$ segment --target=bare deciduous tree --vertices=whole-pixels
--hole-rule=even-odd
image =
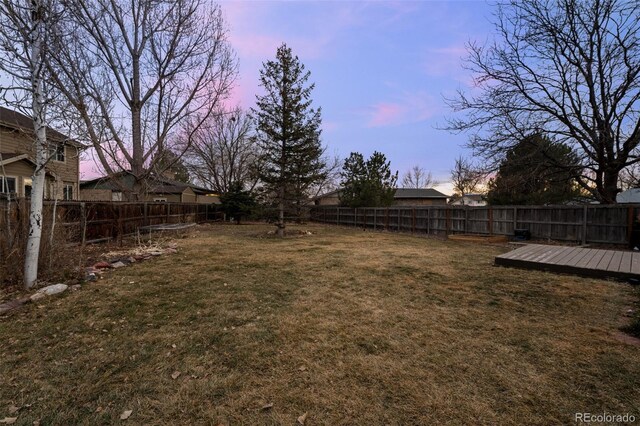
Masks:
[[[432,173],[417,165],[415,165],[409,170],[405,173],[403,177],[402,184],[404,188],[416,188],[414,189],[430,188],[440,183],[432,177]]]
[[[472,43],[469,47],[468,68],[475,73],[477,94],[467,95],[461,92],[450,103],[455,111],[467,113],[465,117],[450,119],[448,129],[455,131],[474,131],[469,145],[489,161],[499,162],[507,151],[528,134],[540,132],[568,145],[579,155],[584,170],[578,178],[578,183],[603,203],[615,202],[621,170],[639,161],[640,123],[640,3],[636,1],[612,0],[579,1],[575,0],[505,0],[499,4],[495,18],[496,40],[486,45]]]
[[[194,135],[193,142],[189,148],[186,155],[189,171],[199,182],[221,194],[227,193],[234,184],[240,183],[244,189],[252,190],[257,182],[257,174],[255,169],[259,166],[260,152],[254,132],[254,125],[250,116],[238,107],[227,113],[220,111],[208,118]]]
[[[46,85],[47,80],[46,63],[51,54],[50,49],[50,41],[51,29],[59,16],[53,2],[46,0],[1,0],[0,5],[0,70],[9,76],[11,84],[0,88],[0,94],[4,102],[33,119],[34,140],[32,150],[35,167],[32,179],[32,185],[28,233],[24,264],[24,284],[27,289],[35,284],[38,274],[38,266],[43,217],[42,213],[46,172],[45,166],[49,159],[49,148],[46,134],[48,121],[47,108],[50,98]],[[0,179],[6,178],[4,171]]]
[[[455,161],[454,167],[451,171],[451,183],[456,194],[462,198],[462,202],[464,203],[464,195],[476,192],[484,181],[485,173],[475,166],[467,159],[461,156],[459,156]]]
[[[76,109],[81,132],[94,148],[101,167],[109,174],[129,169],[139,185],[156,167],[154,159],[163,157],[155,154],[171,149],[180,158],[191,143],[193,136],[227,95],[237,73],[236,59],[227,41],[227,30],[219,7],[203,0],[178,0],[170,2],[147,0],[131,2],[120,0],[62,0],[70,16],[59,42],[64,45],[52,66],[56,83]]]

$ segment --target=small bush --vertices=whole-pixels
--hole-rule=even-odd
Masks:
[[[630,324],[622,328],[622,331],[632,336],[640,338],[640,312],[636,312],[634,316],[632,318]]]

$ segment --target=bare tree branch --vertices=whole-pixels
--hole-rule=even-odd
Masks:
[[[414,189],[430,188],[441,183],[433,178],[432,173],[417,165],[415,165],[403,175],[402,186],[405,188],[416,188]]]
[[[75,108],[81,134],[94,148],[101,166],[109,175],[122,170],[130,171],[141,188],[143,180],[159,167],[154,163],[163,156],[157,154],[170,150],[180,159],[189,147],[198,130],[219,107],[228,94],[237,73],[237,61],[227,40],[227,31],[220,7],[203,0],[178,0],[170,2],[147,0],[132,2],[121,0],[61,0],[71,15],[58,41],[64,47],[51,68],[58,87]]]
[[[446,128],[453,132],[471,132],[470,147],[494,166],[503,158],[505,153],[528,134],[544,133],[556,141],[568,144],[579,156],[583,173],[577,177],[579,184],[603,203],[615,202],[620,171],[639,161],[640,129],[640,3],[620,0],[597,0],[586,2],[575,0],[506,0],[499,3],[495,17],[496,39],[484,45],[473,43],[468,44],[469,54],[465,66],[475,74],[476,91],[472,94],[459,93],[456,97],[447,100],[455,112],[465,114],[449,119]]]

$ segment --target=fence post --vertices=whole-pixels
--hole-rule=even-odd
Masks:
[[[82,232],[81,238],[81,242],[82,246],[84,246],[86,242],[86,225],[87,227],[86,212],[85,203],[81,202],[81,234]]]
[[[587,241],[587,224],[588,210],[588,206],[584,204],[583,209],[583,213],[582,234],[582,245],[585,245]]]
[[[515,235],[515,231],[517,228],[517,213],[518,209],[519,208],[515,207],[513,209],[513,232]]]
[[[336,208],[337,214],[337,221],[336,223],[339,227],[340,223],[340,207],[338,207]]]
[[[166,223],[168,224],[170,220],[170,209],[171,205],[172,204],[168,203],[165,205],[167,206],[166,219]]]
[[[388,207],[384,209],[384,230],[387,231],[389,230],[389,207]]]
[[[416,217],[416,213],[415,208],[412,208],[412,233],[415,233]]]
[[[445,211],[445,229],[446,235],[449,235],[451,226],[451,208],[449,207],[447,207]]]
[[[630,245],[631,241],[633,228],[634,214],[633,216],[634,210],[635,209],[631,206],[630,205],[627,209],[627,241]]]
[[[118,211],[116,208],[115,204],[111,203],[112,213],[112,239],[115,241],[117,237],[118,227],[117,229],[118,219]]]
[[[357,227],[357,213],[358,209],[356,208],[354,208],[353,211],[353,226],[356,227]]]
[[[428,208],[427,210],[426,227],[426,232],[428,236],[430,232],[430,216],[431,208]]]
[[[493,230],[493,223],[494,225],[493,216],[493,208],[491,207],[489,207],[488,215],[489,221],[489,231],[490,235],[493,235],[494,231]]]
[[[147,202],[144,202],[143,208],[144,220],[144,226],[148,226],[149,225],[148,212],[148,206]]]
[[[465,234],[468,233],[468,227],[469,229],[468,222],[468,214],[469,210],[468,206],[463,206],[465,214],[464,219],[464,232]]]
[[[374,208],[373,211],[373,227],[375,231],[377,228],[377,208]]]

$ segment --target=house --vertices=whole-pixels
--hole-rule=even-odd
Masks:
[[[212,204],[220,204],[220,198],[214,191],[192,184],[176,181],[164,176],[149,176],[144,183],[145,201]],[[130,172],[124,171],[111,176],[105,176],[81,182],[80,187],[80,199],[87,201],[126,201],[126,192],[132,192],[135,184],[135,178]]]
[[[340,204],[340,199],[339,199],[341,191],[339,189],[323,194],[319,195],[313,198],[312,199],[313,205],[318,206],[335,206]]]
[[[419,189],[407,188],[399,188],[395,190],[393,205],[398,206],[417,206],[440,205],[446,205],[447,201],[447,196],[432,188]],[[336,190],[331,192],[317,196],[313,198],[314,205],[319,206],[332,206],[339,205],[340,190]]]
[[[640,188],[631,188],[617,194],[616,199],[616,203],[631,203],[640,204]]]
[[[32,118],[0,106],[0,197],[30,197],[32,184],[32,179],[35,169],[35,154],[33,144],[35,137]],[[50,145],[50,159],[45,168],[46,172],[44,195],[45,199],[54,199],[73,200],[78,199],[79,183],[79,157],[84,145],[51,128],[47,128],[47,140]]]
[[[475,207],[486,206],[487,202],[483,194],[466,194],[462,197],[458,196],[453,197],[449,203],[451,205],[462,205]]]
[[[397,188],[394,197],[393,206],[419,206],[442,205],[446,205],[448,196],[432,188],[423,188],[419,189],[411,188]]]

